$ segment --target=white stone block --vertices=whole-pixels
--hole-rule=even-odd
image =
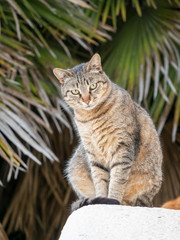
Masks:
[[[180,240],[180,210],[172,210],[160,208],[131,207],[127,206],[111,205],[89,205],[81,208],[72,213],[69,217],[63,229],[59,240]]]

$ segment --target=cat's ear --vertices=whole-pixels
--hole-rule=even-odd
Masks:
[[[56,77],[60,82],[60,83],[64,83],[65,79],[72,76],[73,75],[71,71],[70,73],[70,71],[58,68],[53,69],[53,72]]]
[[[95,71],[102,71],[101,60],[100,55],[96,53],[96,55],[95,53],[89,62],[87,66],[87,71],[92,71],[90,70]]]

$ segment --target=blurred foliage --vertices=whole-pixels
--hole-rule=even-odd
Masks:
[[[131,92],[135,100],[144,105],[149,111],[154,121],[157,125],[159,135],[161,132],[172,108],[173,103],[175,103],[174,122],[172,136],[172,140],[175,141],[176,133],[180,115],[180,56],[179,52],[180,36],[180,12],[176,9],[172,8],[172,4],[168,3],[168,1],[157,1],[155,9],[151,7],[144,7],[143,12],[140,14],[136,8],[141,17],[138,16],[135,10],[130,10],[128,20],[124,23],[120,25],[120,29],[115,35],[113,39],[109,44],[106,52],[102,51],[105,58],[105,62],[104,66],[108,74],[116,81]]]
[[[52,68],[55,66],[65,67],[74,65],[79,62],[70,58],[70,52],[65,43],[66,38],[70,36],[76,43],[81,45],[84,49],[89,50],[88,44],[92,43],[95,44],[97,40],[105,41],[103,36],[104,30],[98,29],[94,31],[90,19],[87,18],[78,5],[74,5],[68,1],[24,1],[14,1],[9,0],[1,2],[0,6],[1,20],[0,51],[0,76],[1,80],[0,89],[0,153],[3,158],[10,165],[8,179],[9,181],[14,171],[16,176],[20,169],[24,171],[27,169],[27,163],[22,160],[21,154],[25,154],[29,158],[41,164],[39,160],[32,154],[30,148],[33,148],[42,153],[43,157],[53,160],[59,161],[52,151],[49,146],[47,132],[53,133],[48,118],[52,118],[56,125],[59,132],[61,132],[59,122],[68,127],[72,134],[72,128],[68,122],[64,110],[71,115],[69,110],[59,97],[60,87],[52,75]]]

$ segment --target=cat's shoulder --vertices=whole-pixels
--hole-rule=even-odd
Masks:
[[[131,103],[131,107],[132,105],[134,110],[135,108],[135,111],[137,114],[149,116],[148,112],[139,104],[133,100],[129,92],[123,88],[119,86],[119,85],[115,83],[115,87],[118,91],[120,95],[121,96],[124,103]]]
[[[149,117],[149,113],[139,104],[137,102],[133,101],[135,108],[136,112],[137,112],[141,115],[142,114],[143,115],[147,115],[145,116]]]
[[[120,86],[116,83],[113,82],[112,84],[113,86],[113,90],[118,92],[120,96],[126,97],[127,98],[132,99],[130,95],[127,90],[126,90]]]

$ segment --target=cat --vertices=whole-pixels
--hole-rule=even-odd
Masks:
[[[61,84],[61,90],[65,101],[74,111],[74,117],[80,139],[79,145],[68,163],[65,171],[69,182],[80,200],[82,198],[82,204],[78,204],[82,206],[85,198],[86,205],[91,203],[87,199],[93,199],[93,204],[95,204],[94,196],[98,198],[98,203],[101,198],[103,203],[108,198],[110,203],[113,198],[123,205],[138,206],[152,206],[152,200],[159,190],[162,182],[162,152],[159,138],[152,121],[147,112],[139,105],[132,100],[128,92],[116,84],[112,82],[102,69],[100,55],[96,53],[92,57],[88,63],[83,63],[67,70],[56,68],[52,71]]]
[[[171,209],[180,210],[180,196],[175,199],[165,202],[161,207],[164,208]]]

